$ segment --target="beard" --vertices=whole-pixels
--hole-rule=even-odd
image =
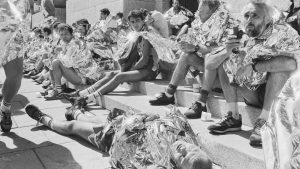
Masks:
[[[246,25],[246,29],[244,30],[246,30],[246,34],[250,37],[256,37],[260,35],[262,31],[263,26],[264,25],[260,24],[256,26],[253,24],[251,23]]]

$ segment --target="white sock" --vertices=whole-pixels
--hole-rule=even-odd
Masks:
[[[94,102],[96,100],[96,96],[94,94],[91,94],[87,95],[86,99],[87,98],[86,102],[89,103]]]
[[[269,112],[271,111],[263,109],[262,110],[261,115],[258,117],[261,119],[268,120],[269,116]]]
[[[84,97],[82,96],[86,96],[95,92],[96,91],[94,87],[92,87],[92,86],[88,88],[79,92],[79,96]]]
[[[230,111],[234,114],[232,114],[233,118],[238,119],[239,119],[239,115],[238,104],[237,102],[230,102],[232,103],[227,103],[228,107],[228,111]]]
[[[172,95],[167,92],[165,92],[165,95],[169,98],[173,97],[173,95]]]
[[[60,85],[56,85],[55,88],[59,94],[60,93],[62,92],[62,86]]]
[[[73,116],[75,120],[78,120],[79,115],[83,114],[81,110],[77,110],[74,112],[74,116]]]
[[[4,98],[1,103],[1,107],[0,108],[1,112],[0,112],[2,116],[2,112],[10,112],[11,107],[11,103],[8,103],[4,101]]]
[[[41,120],[40,122],[46,126],[52,129],[53,129],[53,121],[50,117],[46,116],[44,116]]]

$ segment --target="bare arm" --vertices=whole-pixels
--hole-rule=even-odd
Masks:
[[[142,56],[139,61],[135,64],[134,69],[137,70],[143,68],[148,64],[150,56],[151,49],[151,45],[148,40],[144,40],[144,45],[142,51],[143,49],[142,54],[143,52]]]
[[[289,71],[293,71],[297,69],[297,63],[295,59],[290,57],[280,56],[278,56],[266,61],[260,61],[255,65],[255,69],[259,72],[278,72]]]
[[[180,30],[177,36],[178,39],[181,35],[182,35],[186,33],[187,33],[189,26],[185,24]]]
[[[222,51],[218,53],[213,55],[209,55],[209,56],[204,59],[206,59],[205,68],[209,70],[213,70],[218,68],[229,56],[230,55],[228,55],[226,50],[222,50]]]

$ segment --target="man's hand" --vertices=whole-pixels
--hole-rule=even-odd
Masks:
[[[196,46],[193,45],[188,43],[189,42],[185,42],[181,41],[183,42],[179,42],[180,48],[183,52],[187,53],[191,53],[195,52]]]
[[[253,69],[251,64],[247,64],[249,65],[246,65],[238,69],[237,74],[236,74],[239,79],[243,78],[244,77],[251,77],[253,73]]]
[[[241,45],[240,39],[232,38],[229,37],[227,40],[226,44],[226,48],[227,54],[231,54],[230,55],[234,52],[232,51],[238,50],[238,49]]]

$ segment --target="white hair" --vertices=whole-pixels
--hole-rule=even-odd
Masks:
[[[259,8],[263,11],[265,15],[265,19],[266,23],[275,22],[279,20],[281,16],[281,12],[276,8],[269,5],[268,4],[266,1],[267,0],[250,0],[248,4],[248,5],[245,6],[242,11],[242,14],[245,14],[247,11],[247,7],[251,4]]]

